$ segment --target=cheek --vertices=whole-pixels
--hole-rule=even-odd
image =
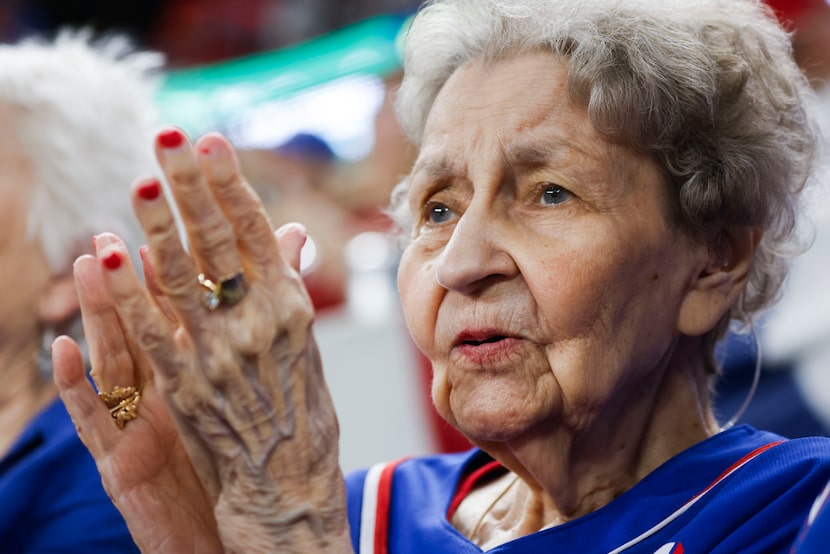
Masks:
[[[446,375],[445,368],[433,365],[432,383],[431,390],[432,401],[435,408],[438,413],[442,418],[453,426],[458,426],[449,405],[449,384]]]
[[[561,250],[524,273],[538,310],[540,323],[551,341],[549,353],[556,361],[569,363],[552,363],[552,368],[563,386],[577,386],[584,381],[586,367],[604,366],[613,360],[620,336],[625,334],[628,319],[632,315],[632,304],[636,304],[638,291],[643,288],[640,272],[633,261],[619,256],[615,248],[591,248],[589,244],[569,251]],[[568,368],[578,368],[574,373]]]
[[[584,255],[588,250],[583,248],[582,253],[557,252],[553,257],[539,257],[538,265],[523,272],[540,314],[541,322],[558,341],[583,337],[591,333],[603,309],[608,304],[605,295],[609,293],[609,288],[617,285],[614,280],[608,278],[609,268],[606,264],[597,263],[600,254]]]
[[[449,406],[449,389],[445,365],[437,362],[437,355],[434,348],[435,341],[434,337],[437,313],[444,290],[436,283],[434,263],[423,259],[408,249],[402,257],[398,273],[398,287],[407,326],[416,345],[432,363],[432,379],[431,392],[433,403],[439,415],[452,424],[454,423]]]
[[[435,278],[435,270],[432,262],[422,259],[409,248],[404,253],[399,266],[397,281],[406,323],[410,333],[419,349],[432,360],[431,354],[434,341],[435,324],[441,290]]]
[[[586,246],[577,255],[557,257],[554,263],[545,265],[546,279],[533,283],[532,287],[544,324],[555,341],[549,352],[557,381],[573,403],[585,406],[604,401],[611,394],[633,366],[647,370],[655,366],[672,340],[675,305],[682,293],[670,270],[668,276],[659,272],[680,264],[668,249],[633,249],[619,243],[616,248],[591,249]]]
[[[666,283],[654,279],[660,270],[674,265],[673,250],[646,230],[638,234],[626,229],[612,228],[601,234],[582,233],[591,240],[574,241],[538,256],[537,261],[523,272],[545,323],[559,340],[617,333],[626,322],[645,302],[650,310],[656,308],[646,299],[658,297],[664,300]]]

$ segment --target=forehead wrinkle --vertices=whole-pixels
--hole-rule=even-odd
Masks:
[[[533,170],[546,167],[556,167],[567,166],[580,158],[587,160],[601,160],[604,156],[592,153],[585,149],[578,146],[572,141],[567,141],[557,137],[551,137],[543,140],[522,138],[504,146],[504,162],[505,170],[512,168],[512,172],[527,170]]]
[[[526,134],[503,146],[503,171],[516,175],[544,168],[555,168],[568,171],[572,176],[579,176],[584,185],[589,185],[593,191],[615,196],[626,192],[634,180],[644,177],[646,172],[644,156],[623,145],[614,143],[598,133],[588,136],[584,134],[585,129],[576,126],[570,129],[570,139],[560,134],[542,136],[531,134]]]
[[[515,139],[506,144],[503,150],[505,163],[522,168],[533,169],[572,158],[575,154],[591,159],[600,159],[602,148],[588,148],[591,144],[592,125],[588,122],[589,130],[582,124],[575,125],[564,117],[566,110],[575,108],[561,102],[552,109],[545,110],[540,114],[522,125]],[[579,142],[588,142],[583,147]]]

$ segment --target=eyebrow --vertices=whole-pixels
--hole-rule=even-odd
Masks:
[[[505,145],[504,154],[505,170],[510,167],[526,169],[534,169],[548,165],[554,160],[561,160],[569,158],[575,153],[590,158],[595,158],[583,149],[559,140],[552,140],[541,144],[537,142],[531,143],[522,141]]]
[[[429,159],[415,166],[411,173],[412,176],[423,174],[432,182],[444,180],[456,173],[454,165],[447,157],[440,157]]]
[[[517,168],[522,170],[535,169],[550,164],[555,160],[564,160],[575,154],[581,155],[593,159],[597,158],[583,149],[561,140],[552,140],[543,143],[522,141],[512,143],[505,146],[503,150],[503,164],[502,169],[505,173],[512,172]],[[459,174],[457,167],[449,158],[442,156],[427,159],[415,166],[411,172],[412,176],[422,176],[431,182],[444,181]]]

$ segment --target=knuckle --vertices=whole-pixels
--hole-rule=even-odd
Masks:
[[[103,361],[103,369],[108,375],[120,368],[128,368],[132,367],[133,361],[130,352],[126,349],[118,349],[106,356],[106,357]]]
[[[262,224],[267,216],[260,210],[246,210],[236,216],[236,225],[241,235],[246,236],[251,236],[258,240],[262,234],[270,235],[270,226]]]
[[[198,419],[198,415],[207,412],[205,408],[206,401],[199,394],[195,394],[193,388],[187,387],[172,391],[170,398],[179,413],[185,416],[192,417]]]
[[[276,308],[276,316],[278,320],[290,323],[291,326],[297,328],[304,328],[312,323],[314,319],[314,313],[313,306],[309,297],[303,286],[299,283],[292,282],[290,287],[286,287],[287,290],[281,291],[272,299]]]
[[[143,325],[136,331],[136,343],[140,350],[148,352],[152,355],[158,353],[167,354],[167,347],[168,343],[165,334],[160,332],[152,325]]]
[[[211,183],[211,187],[218,196],[227,197],[235,196],[238,192],[242,185],[241,181],[234,175],[229,175],[224,172],[216,173]],[[220,173],[225,173],[224,175]]]
[[[190,189],[195,188],[199,185],[201,178],[201,174],[197,168],[192,166],[173,169],[169,171],[167,176],[170,183],[185,192]]]
[[[214,353],[205,363],[204,372],[210,382],[215,385],[220,385],[233,379],[236,374],[236,370],[238,363],[230,352],[222,350]]]
[[[167,245],[172,244],[179,245],[178,231],[175,226],[172,216],[161,221],[150,223],[144,226],[144,232],[149,242],[156,245],[156,249],[164,249]]]
[[[159,258],[159,262],[156,268],[158,279],[158,285],[162,293],[167,296],[172,298],[179,297],[190,293],[194,286],[195,280],[193,274],[194,270],[187,257],[188,263],[183,263],[182,258],[184,257],[180,251],[166,250],[158,252]]]
[[[233,236],[232,229],[228,221],[218,213],[203,218],[200,222],[200,228],[196,238],[205,248],[214,249],[221,251],[229,250],[235,248],[235,237]]]
[[[159,286],[164,295],[172,299],[179,299],[185,297],[189,297],[193,292],[194,284],[196,281],[192,277],[189,271],[184,271],[173,268],[169,268],[162,273]]]
[[[314,312],[312,306],[306,302],[297,302],[290,310],[289,317],[303,325],[310,325],[314,318]]]

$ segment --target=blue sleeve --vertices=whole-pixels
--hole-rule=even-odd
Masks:
[[[60,479],[51,479],[48,487],[42,486],[36,514],[32,514],[32,533],[27,533],[25,552],[34,554],[87,552],[96,554],[135,553],[139,552],[120,513],[107,495],[102,485],[100,476],[94,462],[79,440],[63,446],[62,450],[64,467],[58,472]]]
[[[108,505],[109,499],[94,498],[91,496],[86,498],[75,497],[71,502],[56,507],[53,512],[41,515],[39,528],[26,545],[25,554],[63,554],[87,552],[97,554],[109,554],[140,553],[133,541],[122,518],[114,506]]]
[[[57,399],[30,422],[12,452],[2,460],[0,472],[0,551],[18,554],[72,554],[81,553],[104,554],[114,553],[127,554],[139,552],[123,519],[104,489],[94,461],[78,437],[73,425],[61,402]]]

